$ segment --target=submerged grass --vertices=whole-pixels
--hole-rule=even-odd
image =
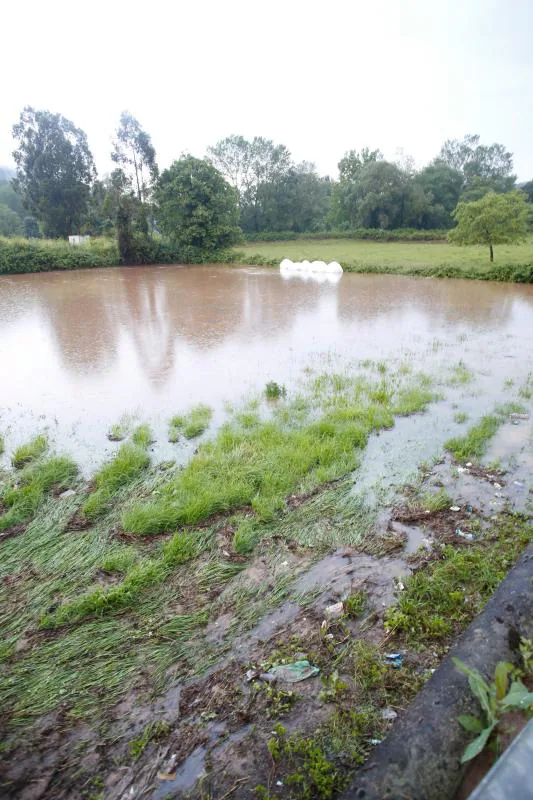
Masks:
[[[203,433],[209,426],[212,416],[212,410],[208,405],[199,404],[184,415],[178,415],[171,418],[169,425],[169,442],[177,442],[182,434],[187,439],[195,438]]]
[[[452,438],[445,443],[445,447],[453,456],[458,461],[466,461],[470,459],[479,459],[485,452],[489,441],[494,436],[502,421],[501,417],[497,415],[487,415],[481,418],[480,422],[469,430],[465,436]]]
[[[203,443],[189,462],[161,491],[156,500],[132,505],[123,516],[122,523],[126,531],[143,535],[155,534],[202,522],[219,513],[226,513],[248,505],[262,521],[270,520],[282,509],[289,494],[295,491],[306,491],[345,475],[357,466],[359,452],[365,447],[370,433],[394,426],[394,416],[423,410],[435,396],[424,383],[410,382],[407,386],[399,379],[375,383],[345,376],[343,382],[336,381],[334,376],[320,376],[311,380],[310,388],[313,405],[302,406],[301,399],[296,397],[294,413],[289,400],[283,411],[270,420],[236,419],[223,425],[214,440]]]
[[[48,440],[46,436],[41,434],[35,437],[29,442],[18,447],[14,452],[11,459],[11,462],[14,467],[18,469],[40,458],[46,451],[48,447]]]

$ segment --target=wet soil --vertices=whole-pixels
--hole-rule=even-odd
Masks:
[[[271,796],[283,796],[283,774],[278,773],[267,746],[277,719],[288,729],[304,736],[315,732],[332,714],[332,706],[319,698],[323,685],[319,675],[293,685],[265,677],[273,663],[305,657],[322,666],[322,674],[331,672],[345,644],[356,639],[367,641],[385,649],[392,636],[384,629],[384,613],[401,591],[404,578],[433,558],[438,558],[443,542],[469,548],[471,540],[457,535],[457,530],[480,537],[488,524],[506,510],[531,508],[531,428],[527,421],[518,426],[506,423],[494,439],[486,461],[503,458],[505,435],[512,432],[512,454],[499,469],[455,464],[447,457],[426,473],[425,488],[436,492],[445,487],[458,511],[445,508],[435,512],[413,504],[409,495],[380,512],[374,538],[363,548],[342,548],[317,560],[288,551],[286,568],[296,574],[292,598],[266,613],[252,629],[232,641],[230,633],[234,617],[230,602],[205,630],[207,641],[217,645],[221,658],[203,675],[171,685],[161,696],[149,697],[139,689],[91,725],[73,725],[67,718],[68,709],[59,707],[14,740],[7,739],[9,757],[0,769],[3,797],[27,800],[86,800],[100,796],[111,799],[203,797],[249,799],[258,783],[270,787]],[[368,602],[360,618],[331,619],[323,630],[329,609],[362,589]],[[165,723],[164,733],[148,740],[140,755],[133,757],[131,746],[153,722]],[[248,582],[259,585],[268,578],[268,564],[259,557],[242,573]],[[423,661],[415,654],[404,653],[406,662],[419,671],[438,665],[442,649]],[[220,528],[219,547],[225,548],[231,533]],[[401,725],[402,705],[394,709],[399,718],[387,725]],[[296,595],[307,595],[303,606],[293,599]],[[102,572],[100,579],[105,583],[111,578]],[[341,674],[347,685],[354,678]]]

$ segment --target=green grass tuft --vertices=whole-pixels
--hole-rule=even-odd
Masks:
[[[29,442],[18,447],[13,454],[11,460],[13,466],[18,469],[40,458],[46,451],[48,447],[48,440],[46,436],[41,434],[35,437]]]
[[[169,441],[176,442],[182,434],[187,439],[194,438],[202,434],[209,426],[212,416],[212,409],[206,405],[201,404],[191,409],[187,414],[175,416],[170,420],[169,435]]]
[[[83,514],[90,519],[96,518],[108,509],[117,491],[137,478],[150,465],[150,459],[145,450],[135,444],[125,443],[119,449],[115,457],[98,471],[94,478],[96,489],[87,499],[82,507]]]
[[[286,396],[286,389],[284,385],[281,385],[274,381],[271,381],[266,384],[264,392],[266,398],[270,400],[275,400]]]
[[[152,432],[150,426],[147,424],[141,424],[135,428],[132,434],[132,439],[133,443],[145,449],[154,441]]]
[[[480,422],[469,430],[465,436],[461,437],[455,437],[447,441],[444,446],[450,452],[457,461],[466,461],[472,459],[479,459],[485,452],[488,443],[498,429],[502,421],[502,417],[495,415],[487,415],[481,418]]]
[[[2,503],[7,509],[5,513],[0,516],[0,530],[6,530],[14,526],[26,522],[32,518],[45,498],[46,493],[54,487],[60,490],[66,488],[77,473],[77,466],[69,459],[65,457],[53,457],[26,467],[22,472],[17,474],[17,483],[13,485],[6,485],[0,496]]]

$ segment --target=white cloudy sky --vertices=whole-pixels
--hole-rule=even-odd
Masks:
[[[208,145],[229,134],[262,135],[288,146],[296,160],[313,160],[322,173],[336,174],[336,164],[346,149],[377,146],[391,159],[400,147],[420,165],[434,157],[444,139],[478,132],[486,143],[502,142],[515,154],[515,171],[521,180],[533,179],[533,0],[331,0],[269,0],[268,4],[250,0],[94,0],[84,3],[61,0],[1,0],[0,20],[3,73],[0,97],[0,164],[11,163],[11,126],[25,104],[60,112],[86,131],[100,172],[109,169],[110,140],[121,110],[130,109],[151,135],[163,168],[184,150],[202,157]]]

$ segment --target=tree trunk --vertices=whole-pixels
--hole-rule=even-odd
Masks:
[[[491,244],[489,245],[490,255],[490,262],[492,263],[494,260],[493,249],[493,245]]]

